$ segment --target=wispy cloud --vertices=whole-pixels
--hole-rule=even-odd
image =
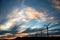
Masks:
[[[5,28],[5,31],[8,27],[9,28],[14,25],[19,21],[21,20],[25,22],[28,22],[25,20],[25,16],[23,14],[23,10],[19,11],[16,7],[16,9],[13,9],[11,13],[8,14],[6,18],[9,20],[3,25],[1,25],[1,29],[4,30]]]
[[[35,19],[35,20],[39,18],[40,22],[42,22],[46,21],[46,17],[45,19],[46,15],[42,12],[40,12],[34,9],[35,8],[27,7],[26,9],[27,17],[30,19]]]
[[[20,10],[17,8],[16,8],[11,11],[12,12],[8,14],[6,18],[9,20],[3,25],[1,26],[4,27],[5,26],[4,30],[5,28],[9,28],[19,22],[20,20],[24,22],[28,22],[30,20],[35,19],[36,20],[39,16],[40,20],[41,21],[43,21],[41,22],[46,21],[46,19],[44,13],[40,12],[39,12],[36,10],[30,7],[26,7],[28,8],[23,8],[25,9]],[[26,16],[24,12],[24,10],[26,12]],[[28,20],[27,21],[27,19],[28,19]],[[2,28],[1,27],[1,29],[2,29]]]
[[[52,0],[52,3],[56,6],[53,6],[59,10],[60,10],[60,0]]]
[[[37,22],[45,22],[45,21],[48,21],[48,20],[52,22],[51,20],[55,21],[53,19],[54,19],[54,17],[49,17],[49,18],[46,18],[46,14],[44,14],[43,12],[40,12],[35,9],[31,7],[27,7],[22,9],[22,10],[19,10],[18,8],[14,8],[14,9],[12,9],[12,11],[7,15],[7,17],[6,17],[8,20],[5,24],[0,25],[1,26],[1,29],[0,30],[9,30],[9,28],[13,27],[14,25],[18,25],[19,24],[20,25],[19,23],[22,21],[22,22],[29,23],[30,20],[37,20]],[[16,33],[21,33],[26,30],[25,29],[28,29],[29,27],[27,27],[23,25],[22,26],[18,26],[18,27],[21,27],[19,28],[20,29],[19,32]],[[31,29],[35,29],[35,28],[33,28],[33,25]],[[40,28],[40,27],[36,27],[36,28]],[[29,26],[31,26],[30,24]],[[38,20],[37,19],[38,19]],[[22,30],[21,30],[22,29]]]

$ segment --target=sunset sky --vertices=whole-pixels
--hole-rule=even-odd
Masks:
[[[49,28],[49,30],[60,29],[60,0],[0,0],[0,35],[2,35],[2,33],[5,34],[6,32],[5,33],[3,32],[1,31],[7,31],[9,33],[14,34],[11,32],[18,33],[19,32],[23,32],[27,30],[27,28],[29,33],[30,31],[30,30],[34,30],[39,29],[37,30],[42,29],[46,28],[45,29],[47,28],[43,25],[49,25],[47,24],[52,23],[48,26]],[[13,29],[11,28],[16,29],[12,27],[19,27],[18,28],[16,32],[13,31],[15,30],[11,30]],[[60,33],[59,31],[56,32],[59,32]],[[34,31],[32,31],[32,32],[33,32]],[[36,32],[36,31],[35,30],[35,32]]]

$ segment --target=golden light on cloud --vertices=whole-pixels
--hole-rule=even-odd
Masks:
[[[18,27],[22,28],[25,28],[27,26],[22,26],[24,25]]]
[[[12,27],[15,23],[16,19],[11,19],[13,20],[9,20],[3,25],[1,25],[1,30],[6,30]]]
[[[52,0],[52,4],[53,2],[55,6],[53,6],[59,10],[60,10],[60,0]]]
[[[60,6],[59,6],[54,7],[60,10]]]
[[[50,28],[50,27],[52,25],[52,26],[54,26],[54,24],[58,24],[59,21],[59,19],[58,19],[59,17],[57,16],[58,14],[56,15],[54,14],[55,11],[59,11],[60,10],[60,0],[51,0],[47,5],[46,2],[48,2],[48,1],[45,1],[45,2],[44,1],[42,1],[43,3],[36,3],[36,1],[32,1],[33,7],[32,7],[32,5],[27,5],[27,3],[26,2],[30,2],[28,3],[29,4],[31,3],[31,1],[20,0],[19,2],[22,2],[20,4],[18,3],[18,5],[15,2],[15,1],[13,3],[14,4],[13,6],[14,7],[13,9],[10,9],[8,5],[5,6],[8,6],[8,8],[6,9],[6,7],[4,7],[2,8],[2,14],[0,19],[0,38],[4,39],[5,37],[6,39],[13,39],[18,37],[28,37],[28,34],[29,36],[33,35],[34,36],[36,37],[36,35],[35,34],[38,34],[37,37],[39,36],[41,37],[40,35],[42,34],[43,36],[46,34],[47,34],[47,29],[44,26],[45,23],[47,25],[47,23],[53,23],[49,26],[48,33],[54,33],[59,31],[54,31],[54,32],[50,31],[49,30],[55,29],[55,27],[53,28],[54,27]],[[36,7],[34,7],[34,4],[38,4]],[[53,5],[54,8],[51,8],[51,5]],[[54,10],[55,7],[57,10]],[[53,15],[51,15],[49,13],[53,14]],[[50,4],[51,1],[53,2]],[[11,7],[12,8],[12,5],[10,5]],[[16,7],[15,7],[15,4],[16,4]],[[6,12],[4,11],[6,9]],[[25,32],[28,32],[28,33],[25,33]],[[50,5],[49,7],[48,5]],[[39,4],[41,4],[39,5]],[[29,7],[29,6],[31,6]],[[36,9],[38,9],[36,10]],[[8,10],[8,12],[7,11]],[[58,20],[56,21],[56,20]],[[12,2],[11,2],[12,3]],[[25,3],[24,2],[25,2]],[[41,5],[42,4],[42,5]],[[39,7],[40,6],[40,7]],[[48,7],[47,6],[48,6]],[[34,7],[34,8],[33,8]],[[38,8],[39,8],[39,9]],[[50,9],[51,8],[51,9]],[[51,11],[52,10],[52,11]],[[10,12],[9,11],[10,11]],[[8,12],[9,12],[9,13]],[[59,13],[59,12],[58,12]],[[44,28],[43,27],[44,27]],[[42,28],[42,29],[41,28]]]
[[[60,4],[60,1],[58,0],[52,0],[52,2],[58,5]]]
[[[18,21],[22,20],[24,22],[28,22],[33,19],[37,19],[38,16],[40,19],[36,21],[42,22],[46,21],[45,14],[41,12],[39,12],[33,8],[29,7],[27,7],[19,11],[18,8],[13,9],[11,12],[11,14],[10,12],[7,16],[8,21],[3,25],[1,25],[1,30],[7,30],[17,23],[18,23]],[[21,28],[25,28],[25,26],[18,26]],[[24,15],[24,11],[25,11],[27,16]],[[21,32],[25,31],[23,30],[19,31]],[[27,17],[29,20],[26,20]]]
[[[27,7],[21,10],[19,10],[18,8],[13,9],[7,16],[6,18],[9,20],[4,25],[3,24],[1,25],[1,30],[8,30],[10,28],[15,25],[18,24],[19,21],[27,22],[26,23],[29,22],[30,20],[35,19],[35,20],[39,17],[40,18],[39,20],[40,20],[40,22],[43,22],[46,21],[45,14],[41,12],[38,12],[38,11],[31,7]],[[27,27],[22,25],[22,26],[17,26],[20,27],[20,29],[23,29]],[[19,30],[19,32],[16,33],[21,33],[26,30]],[[27,14],[25,15],[25,13]],[[26,18],[28,18],[26,19]],[[27,20],[27,19],[29,19]],[[38,20],[37,21],[38,21]]]
[[[18,12],[16,8],[16,10],[14,9],[9,15],[8,13],[7,19],[8,17],[8,21],[3,25],[1,25],[1,29],[4,30],[8,30],[6,29],[11,28],[11,26],[15,25],[18,21],[26,17],[23,15],[22,16],[23,10],[19,12]],[[26,22],[28,21],[24,20],[22,20]]]
[[[22,19],[23,22],[28,22],[30,20]]]
[[[30,7],[27,7],[26,9],[26,13],[30,14],[31,15],[37,16],[38,18],[38,16],[42,17],[46,16],[43,14],[45,13],[39,12],[36,10]]]
[[[37,19],[38,17],[42,20],[39,21],[43,21],[41,22],[46,21],[45,15],[46,16],[44,13],[40,12],[39,12],[36,10],[30,7],[27,7],[25,10],[29,19]]]

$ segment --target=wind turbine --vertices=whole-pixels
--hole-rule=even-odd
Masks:
[[[49,36],[48,32],[49,28],[49,25],[52,23],[47,23],[49,24],[43,25],[46,27],[47,31],[47,38]]]

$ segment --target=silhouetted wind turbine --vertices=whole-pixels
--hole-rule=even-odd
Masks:
[[[49,36],[48,31],[49,27],[48,27],[51,23],[46,24],[48,25],[44,25],[47,29],[47,38]]]

